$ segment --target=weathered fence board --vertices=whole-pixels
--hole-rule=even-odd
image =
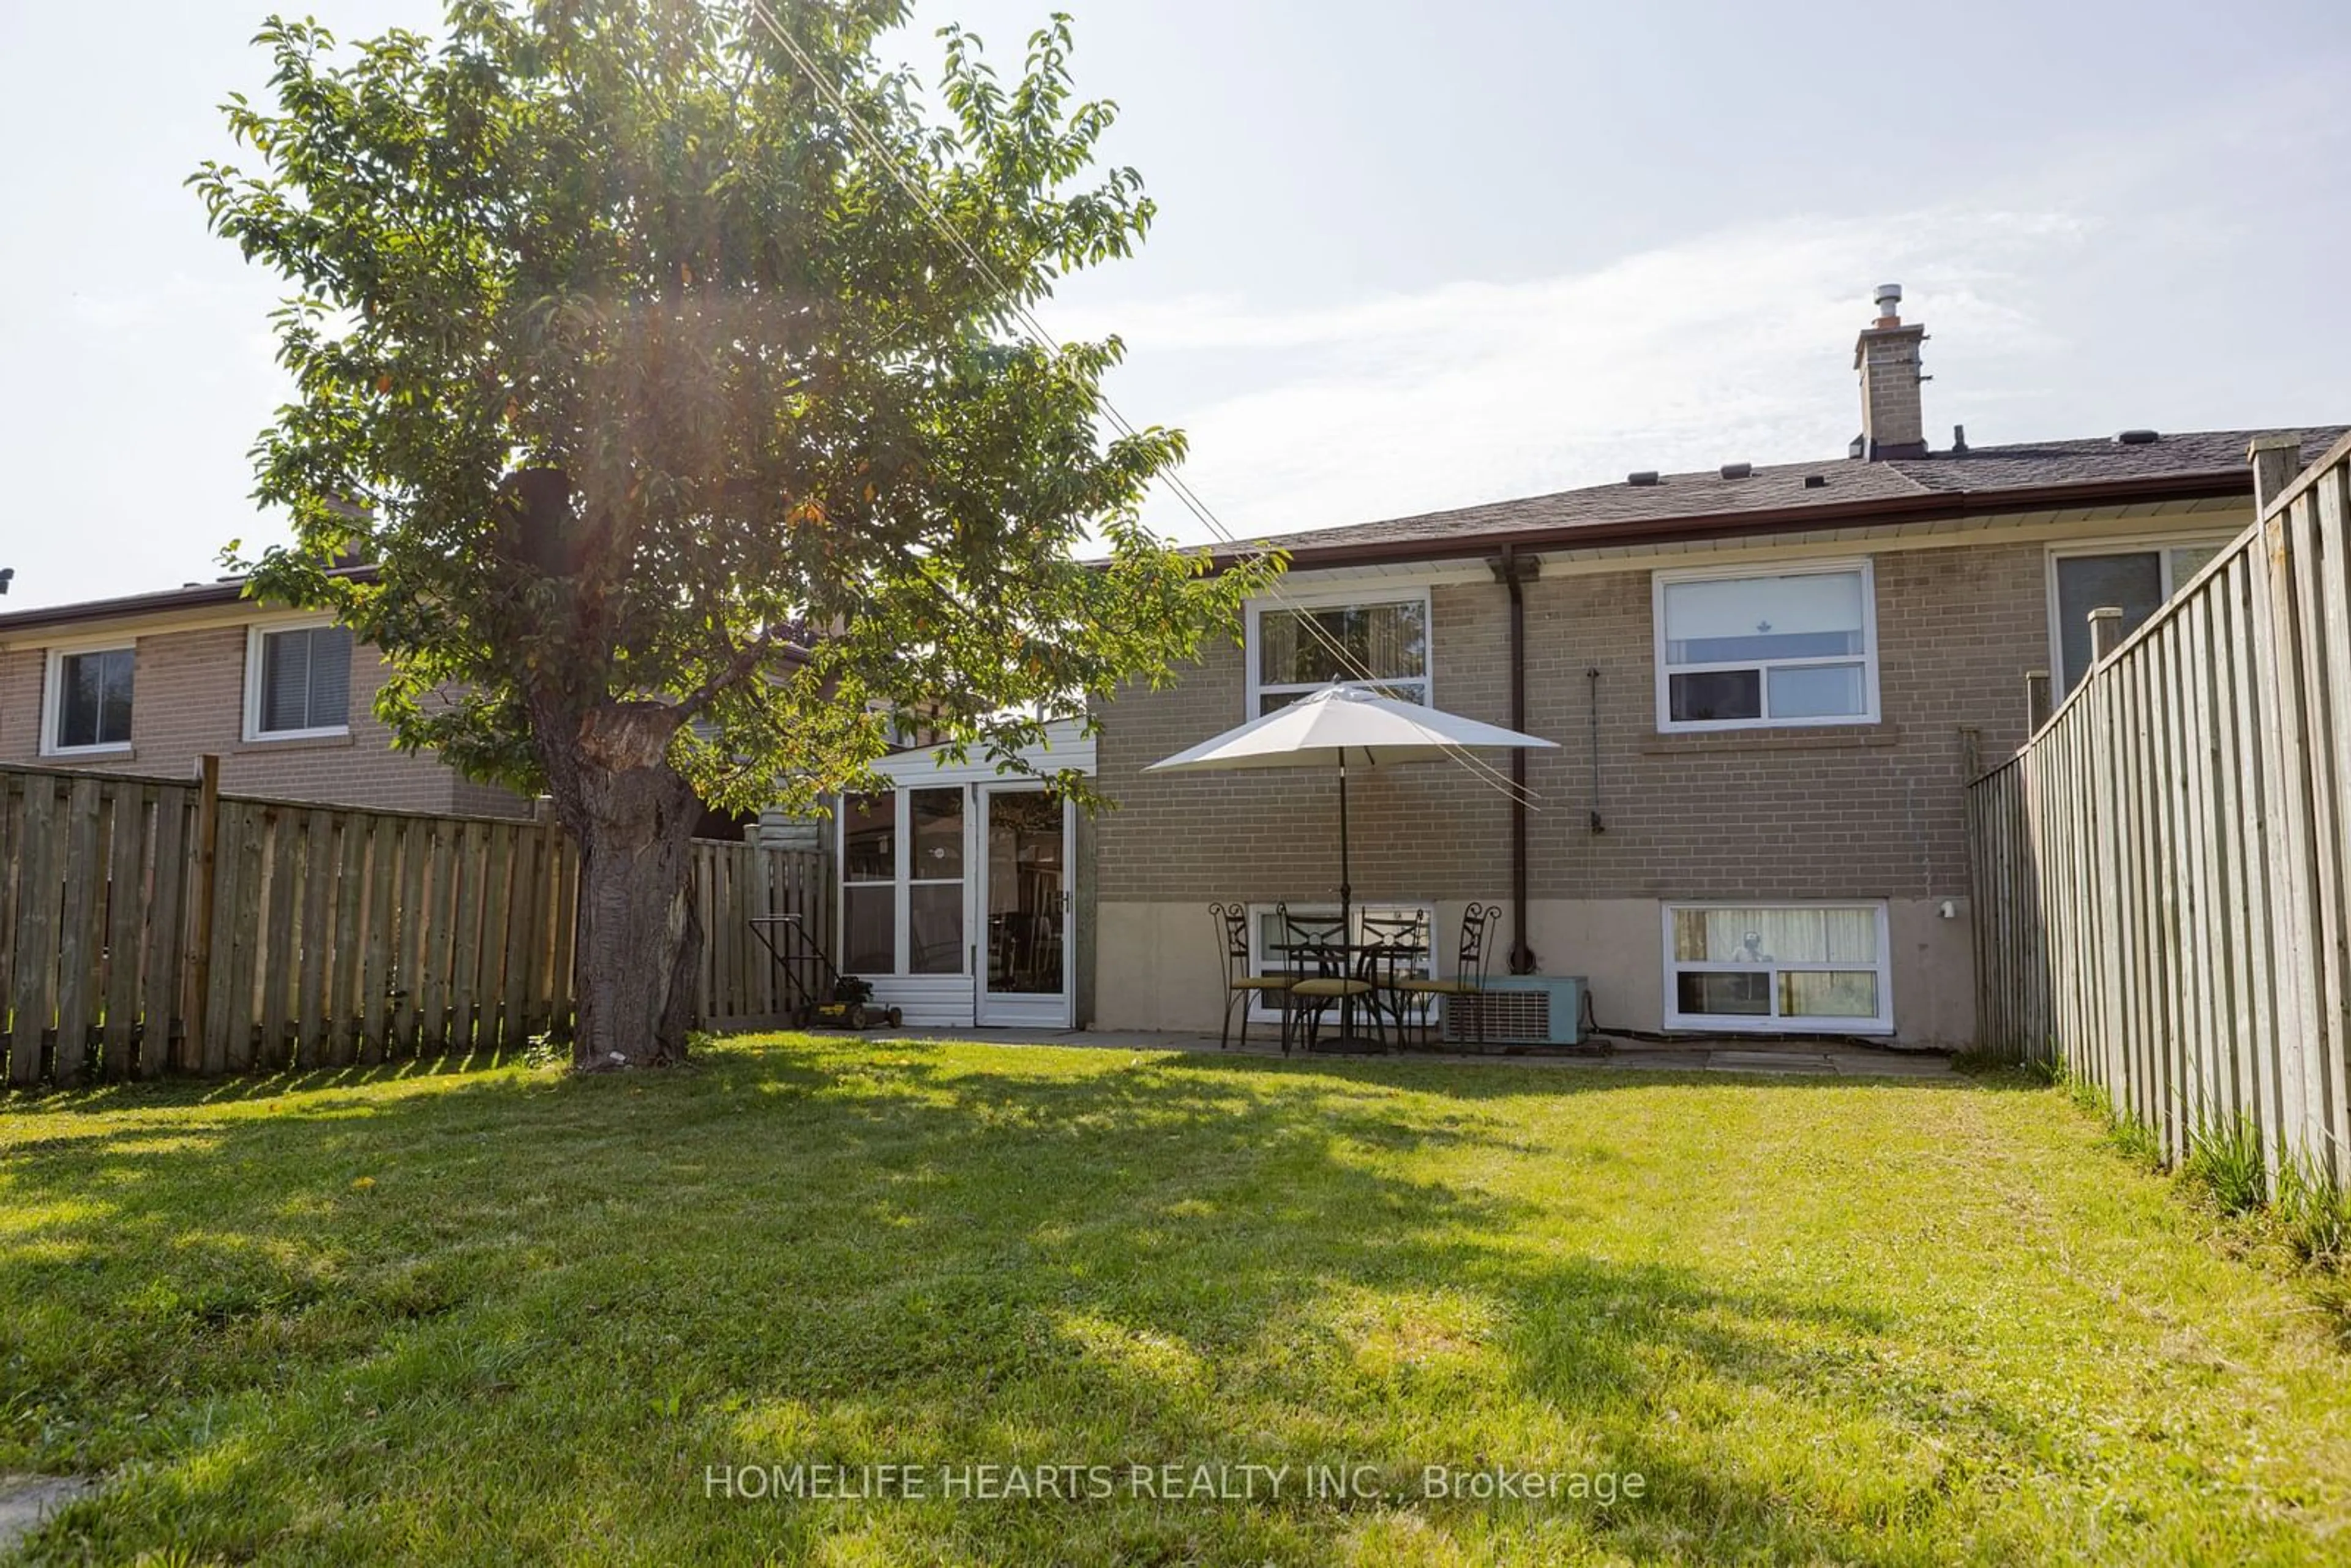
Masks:
[[[2258,1129],[2273,1166],[2291,1160],[2340,1185],[2351,1185],[2351,439],[2293,479],[2254,454],[2262,490],[2260,517],[2091,673],[2016,756],[1970,783],[1968,805],[1981,1035],[1987,1048],[2059,1066],[2102,1085],[2115,1108],[2150,1127],[2176,1160],[2209,1128],[2241,1121]]]
[[[372,1063],[420,1053],[512,1049],[540,1034],[567,1035],[572,1022],[578,853],[554,822],[435,817],[219,796],[216,771],[196,782],[37,768],[0,767],[0,1064],[10,1085]],[[691,849],[695,901],[706,945],[695,977],[697,1018],[707,1026],[743,1028],[789,1021],[768,953],[749,937],[750,915],[793,913],[831,950],[831,869],[824,856],[699,840]]]

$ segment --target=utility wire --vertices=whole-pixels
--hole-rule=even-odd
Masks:
[[[844,127],[890,175],[934,227],[963,255],[980,277],[1006,302],[1015,319],[1047,354],[1058,354],[1057,340],[1025,301],[907,172],[796,41],[779,25],[763,0],[747,0],[748,10],[791,58],[808,81],[839,115]],[[1268,597],[1298,618],[1325,646],[1343,671],[1350,672],[1364,684],[1378,685],[1381,682],[1304,607],[1285,597],[1278,580],[1268,584]],[[1539,811],[1539,797],[1464,747],[1446,742],[1445,751],[1488,788]],[[1176,497],[1220,541],[1249,555],[1265,554],[1240,541],[1179,476],[1169,470],[1158,476]],[[1131,440],[1138,438],[1138,430],[1097,386],[1093,397],[1115,430]]]

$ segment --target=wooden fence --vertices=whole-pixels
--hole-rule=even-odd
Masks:
[[[512,1047],[540,1034],[566,1035],[570,1019],[578,853],[552,822],[416,815],[225,796],[203,782],[0,767],[0,1021],[11,1085],[365,1063],[418,1054]],[[822,856],[699,841],[691,851],[705,948],[697,985],[697,1015],[707,1026],[744,1028],[783,1022],[789,1006],[765,950],[750,939],[748,915],[798,913],[830,947],[830,866]]]
[[[2351,439],[2295,477],[2279,454],[2255,452],[2261,517],[2132,636],[2107,653],[2016,757],[1971,783],[1968,801],[1981,1040],[1991,1049],[2059,1065],[2104,1087],[2115,1109],[2158,1132],[2168,1158],[2182,1158],[2199,1131],[2244,1120],[2259,1129],[2273,1166],[2290,1160],[2351,1186],[2351,955],[2345,946],[2351,892]]]

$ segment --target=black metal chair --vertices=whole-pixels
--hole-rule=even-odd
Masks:
[[[1217,933],[1224,973],[1227,999],[1219,1049],[1230,1049],[1233,1014],[1237,1006],[1241,1013],[1240,1045],[1246,1051],[1251,1006],[1259,997],[1279,997],[1283,1016],[1282,1046],[1285,1055],[1289,1048],[1289,997],[1293,977],[1253,974],[1249,911],[1246,904],[1236,903],[1214,903],[1208,907]]]
[[[1453,976],[1445,977],[1412,978],[1402,981],[1396,988],[1407,996],[1422,998],[1428,1009],[1424,1015],[1424,1039],[1433,1032],[1437,1015],[1436,1004],[1441,1000],[1447,1006],[1465,1000],[1469,1001],[1477,1045],[1482,1051],[1486,1042],[1486,1009],[1482,1003],[1490,960],[1492,931],[1501,916],[1499,907],[1472,903],[1464,910]]]
[[[1421,961],[1431,956],[1429,915],[1419,910],[1385,914],[1365,914],[1360,917],[1370,977],[1374,987],[1373,1005],[1383,1017],[1381,1031],[1384,1038],[1388,1022],[1393,1024],[1398,1048],[1409,1040],[1408,1014],[1415,1008],[1432,1009],[1434,999],[1408,990],[1407,982],[1421,978]]]
[[[1346,923],[1339,917],[1301,917],[1290,915],[1284,904],[1279,911],[1289,956],[1294,967],[1310,964],[1312,973],[1291,983],[1292,1014],[1285,1022],[1285,1051],[1290,1036],[1303,1023],[1302,1048],[1311,1054],[1317,1041],[1322,1019],[1335,1004],[1344,1009],[1357,998],[1370,998],[1375,1031],[1379,1023],[1374,985],[1369,975],[1373,956],[1367,951],[1353,956],[1348,950]]]

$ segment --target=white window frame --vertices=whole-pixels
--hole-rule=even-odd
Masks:
[[[2049,545],[2044,553],[2044,586],[2049,655],[2053,700],[2061,701],[2073,688],[2065,682],[2058,575],[2059,562],[2065,559],[2154,553],[2158,559],[2163,603],[2168,604],[2183,584],[2174,575],[2171,559],[2173,549],[2208,548],[2223,550],[2244,531],[2241,528],[2229,532],[2135,535]]]
[[[973,817],[977,803],[971,785],[951,781],[899,785],[852,794],[889,795],[893,802],[893,874],[891,879],[852,882],[845,874],[835,877],[835,931],[846,934],[849,891],[852,888],[890,888],[893,890],[893,956],[890,970],[863,972],[860,977],[871,980],[968,981],[974,967],[972,856],[974,852]],[[956,878],[919,878],[914,875],[911,794],[922,789],[957,793],[962,797],[963,873]],[[950,971],[913,971],[912,890],[917,886],[960,885],[963,933],[957,969]],[[835,866],[846,869],[846,811],[835,810],[832,836]]]
[[[124,756],[133,752],[137,707],[137,637],[118,636],[72,640],[49,645],[46,651],[37,751],[44,758]],[[69,657],[128,650],[132,654],[134,740],[68,747],[57,740],[61,714],[63,663]]]
[[[1663,1016],[1666,1029],[1685,1031],[1773,1033],[1890,1034],[1894,1031],[1888,905],[1884,900],[1787,900],[1743,899],[1682,901],[1661,904]],[[1769,994],[1771,1007],[1779,1006],[1779,972],[1853,972],[1865,967],[1850,961],[1752,964],[1677,960],[1675,955],[1675,917],[1677,913],[1717,909],[1820,910],[1869,910],[1875,915],[1878,1015],[1872,1019],[1765,1014],[1754,1015],[1684,1014],[1679,1009],[1677,977],[1679,972],[1737,973],[1762,972],[1771,977]]]
[[[266,641],[270,635],[338,624],[331,613],[320,613],[256,622],[249,624],[245,664],[243,738],[246,743],[258,743],[346,737],[352,732],[349,720],[350,692],[347,692],[346,722],[340,725],[271,731],[262,727],[264,656]],[[354,636],[352,653],[354,685],[360,644]]]
[[[1653,653],[1656,723],[1660,733],[1873,725],[1880,722],[1879,645],[1876,622],[1873,557],[1746,562],[1734,566],[1653,570]],[[1844,654],[1782,659],[1730,661],[1669,666],[1667,663],[1667,589],[1671,584],[1689,581],[1857,574],[1861,583],[1865,711],[1856,715],[1770,716],[1770,671],[1774,668],[1850,664],[1856,656]],[[1754,718],[1675,721],[1671,716],[1671,674],[1758,669],[1765,714]]]
[[[1261,697],[1268,693],[1307,692],[1320,688],[1312,684],[1285,683],[1263,684],[1260,679],[1261,618],[1266,612],[1284,612],[1393,604],[1418,604],[1422,610],[1424,631],[1424,674],[1409,678],[1420,686],[1420,706],[1435,707],[1436,632],[1431,594],[1427,585],[1386,589],[1367,586],[1304,592],[1285,591],[1280,597],[1252,599],[1245,603],[1245,638],[1243,647],[1245,672],[1245,720],[1259,716]],[[1338,683],[1352,686],[1376,688],[1400,683],[1374,681]]]

